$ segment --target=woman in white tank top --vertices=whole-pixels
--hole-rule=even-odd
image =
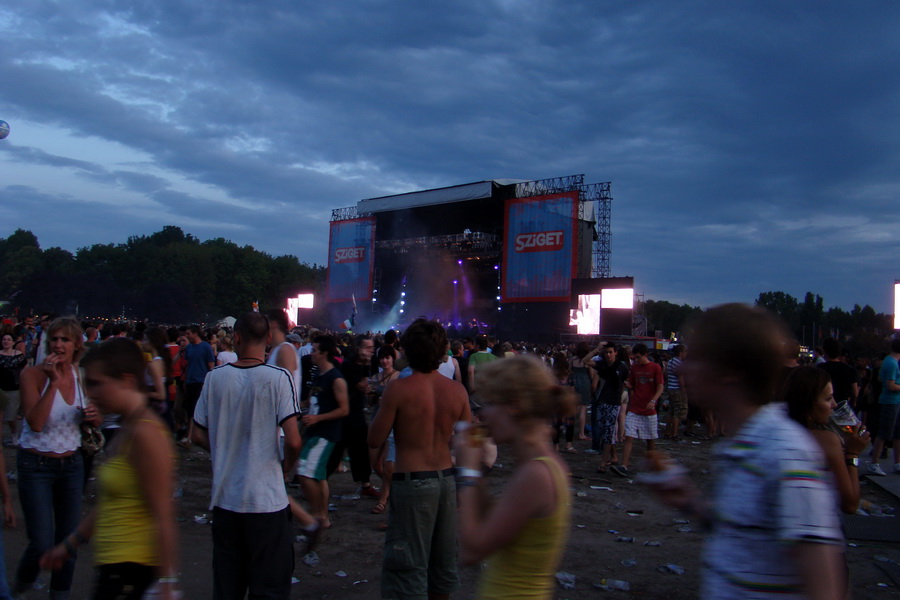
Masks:
[[[19,492],[28,538],[28,543],[17,570],[13,593],[21,593],[31,588],[39,572],[39,560],[42,554],[54,546],[56,541],[74,530],[79,521],[84,479],[82,458],[79,449],[81,445],[80,425],[83,419],[99,425],[100,415],[93,406],[86,404],[75,362],[84,342],[81,327],[74,318],[63,317],[55,320],[44,334],[46,356],[42,362],[23,371],[21,377],[21,406],[24,419],[17,460]],[[74,566],[74,558],[61,569],[51,574],[50,597],[68,597]]]

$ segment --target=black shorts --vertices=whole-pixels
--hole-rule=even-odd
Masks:
[[[879,409],[879,416],[878,437],[886,443],[889,443],[894,440],[900,440],[900,404],[887,404],[881,403]]]
[[[144,591],[156,580],[156,567],[131,562],[97,565],[97,575],[93,600],[139,600],[144,597]]]
[[[185,383],[185,396],[183,405],[183,409],[187,416],[188,421],[193,420],[195,409],[203,388],[203,382],[195,383]]]
[[[239,513],[214,507],[212,528],[213,542],[213,597],[217,600],[243,600],[249,590],[249,598],[290,598],[291,580],[294,566],[293,534],[291,524],[291,513],[289,507],[273,513]]]

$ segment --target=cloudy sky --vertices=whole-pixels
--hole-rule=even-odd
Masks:
[[[612,181],[612,275],[632,275],[645,297],[706,306],[725,301],[753,301],[762,290],[821,293],[827,306],[865,304],[891,313],[892,282],[900,276],[900,2],[726,2],[494,0],[305,2],[0,0],[0,118],[11,124],[11,135],[0,143],[0,238],[20,227],[34,231],[44,248],[116,243],[174,224],[202,239],[224,237],[276,255],[293,254],[310,263],[326,263],[329,210],[369,197],[499,178],[536,179],[582,173],[589,182]]]

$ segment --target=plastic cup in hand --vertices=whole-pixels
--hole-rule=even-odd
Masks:
[[[848,433],[852,433],[855,427],[861,423],[853,410],[848,401],[844,400],[838,405],[833,412],[831,418],[832,422],[844,431]]]

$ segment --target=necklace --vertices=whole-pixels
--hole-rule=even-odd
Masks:
[[[265,360],[262,359],[257,357],[248,357],[244,358],[239,358],[236,362],[231,364],[243,363],[246,361],[256,361],[261,364],[265,364]],[[248,366],[242,364],[238,366]]]

